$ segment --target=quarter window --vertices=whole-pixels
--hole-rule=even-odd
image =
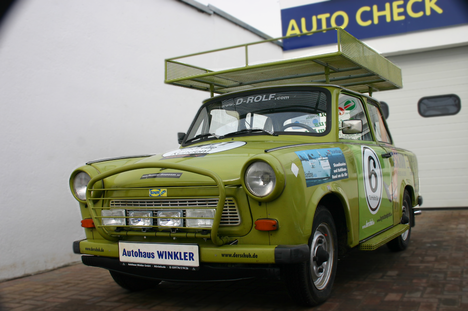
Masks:
[[[377,106],[377,103],[370,101],[367,105],[369,112],[370,119],[374,129],[374,131],[377,141],[388,143],[391,143],[391,139],[380,111]]]
[[[458,96],[453,94],[448,94],[450,95],[445,95],[425,97],[421,98],[418,103],[418,111],[421,116],[426,117],[448,116],[457,114],[461,109],[461,101]]]

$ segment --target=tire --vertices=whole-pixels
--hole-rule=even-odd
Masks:
[[[118,272],[109,270],[110,273],[114,281],[120,286],[125,289],[129,291],[141,291],[152,288],[156,287],[161,281],[160,280],[156,280],[138,277]]]
[[[323,206],[319,206],[316,211],[313,224],[312,233],[309,242],[310,255],[307,262],[296,264],[285,265],[282,270],[283,276],[290,296],[300,305],[308,307],[312,307],[320,304],[326,301],[331,294],[337,268],[337,257],[338,253],[337,246],[337,236],[336,229],[333,218],[329,210]]]
[[[405,189],[402,205],[401,207],[402,211],[402,218],[401,223],[408,223],[410,226],[408,230],[404,233],[398,237],[387,243],[387,247],[392,251],[396,252],[405,250],[408,246],[410,240],[411,232],[411,226],[413,222],[413,218],[414,216],[412,210],[411,198],[408,192]]]

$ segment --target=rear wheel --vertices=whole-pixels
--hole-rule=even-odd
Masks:
[[[387,246],[390,250],[395,252],[405,250],[409,243],[411,232],[411,226],[413,214],[412,209],[411,198],[408,192],[405,190],[401,208],[402,210],[402,214],[401,223],[410,225],[409,229],[404,233],[398,237],[387,243]]]
[[[285,265],[283,269],[283,274],[290,296],[296,300],[298,304],[309,307],[318,305],[327,300],[330,296],[336,273],[337,263],[337,238],[336,229],[332,215],[324,206],[319,206],[315,215],[312,232],[309,242],[310,254],[308,261],[300,264]]]
[[[110,270],[109,272],[116,283],[123,288],[130,291],[140,291],[156,287],[161,281],[138,277]]]

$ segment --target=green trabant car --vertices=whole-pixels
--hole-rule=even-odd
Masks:
[[[73,244],[74,253],[82,254],[83,264],[108,269],[116,283],[129,290],[140,290],[155,286],[162,281],[192,280],[203,281],[235,280],[257,277],[284,280],[293,299],[300,305],[311,306],[324,302],[331,294],[339,258],[351,249],[374,250],[385,244],[393,251],[403,250],[408,246],[417,206],[423,202],[419,193],[417,159],[413,153],[395,146],[377,100],[362,93],[401,88],[401,74],[397,67],[342,30],[337,29],[339,49],[336,53],[218,71],[206,70],[171,59],[166,60],[166,83],[219,93],[203,103],[187,132],[178,134],[180,149],[161,154],[92,161],[74,171],[70,179],[70,187],[80,206],[86,238]],[[356,53],[347,53],[350,43],[371,57],[354,59]]]

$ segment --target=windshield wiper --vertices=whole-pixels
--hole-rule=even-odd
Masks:
[[[221,138],[237,135],[246,133],[250,133],[259,132],[274,136],[276,136],[278,135],[273,132],[258,128],[253,128],[255,129],[244,129],[234,132],[229,133],[222,136]]]
[[[221,138],[220,137],[214,133],[203,133],[205,134],[201,134],[197,135],[194,137],[185,141],[185,143],[191,142],[192,141],[206,138],[213,137],[217,139]]]

